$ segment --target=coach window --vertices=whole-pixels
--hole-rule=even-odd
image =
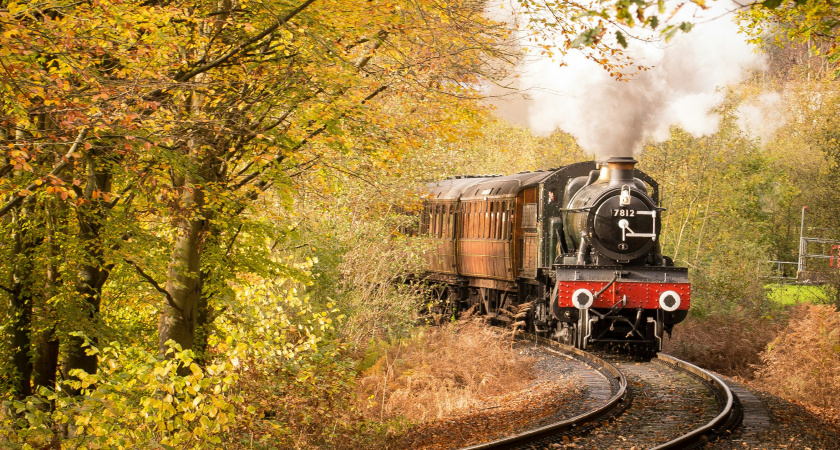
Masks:
[[[480,227],[481,217],[480,204],[476,202],[472,203],[473,209],[471,233],[470,238],[478,238],[480,235]]]
[[[486,239],[487,215],[487,206],[486,202],[479,203],[480,211],[480,225],[478,238],[482,239]]]
[[[458,233],[455,237],[457,239],[464,239],[464,221],[467,214],[463,203],[455,203],[458,205],[458,209],[454,212],[458,215],[458,219],[455,223],[456,228],[455,232]]]
[[[474,203],[467,203],[466,205],[467,215],[464,222],[465,226],[464,238],[470,238],[473,236],[474,218]]]
[[[492,239],[492,232],[493,210],[493,206],[492,202],[485,203],[486,213],[485,235],[485,239]]]
[[[438,205],[436,204],[431,208],[430,227],[430,236],[435,237],[437,236],[437,211]]]
[[[435,230],[434,231],[435,225],[435,213],[436,205],[432,204],[429,209],[428,226],[428,235],[430,236],[434,236]]]
[[[466,239],[469,235],[469,229],[471,220],[470,219],[470,205],[471,204],[467,203],[462,204],[463,212],[463,218],[461,224],[462,229],[462,233],[461,237]]]
[[[474,238],[481,239],[483,232],[483,218],[484,220],[483,211],[483,204],[477,201],[475,204],[476,209],[475,224],[476,224]]]
[[[495,239],[498,240],[502,239],[502,229],[503,223],[502,212],[503,202],[499,201],[500,202],[496,202],[496,220],[495,235]]]
[[[507,242],[510,238],[513,228],[513,214],[511,214],[512,210],[510,200],[505,203],[505,213],[507,214],[507,218],[505,221],[505,239]]]
[[[505,237],[505,230],[507,217],[506,210],[506,202],[500,200],[499,205],[500,209],[499,218],[500,216],[499,223],[499,239],[504,241]]]
[[[488,202],[488,215],[487,238],[492,240],[494,236],[495,218],[495,202]]]
[[[446,209],[446,205],[440,205],[438,208],[438,237],[441,238],[444,236],[443,231],[443,226],[445,222],[446,218],[444,216],[444,212]]]
[[[437,209],[436,210],[436,232],[435,236],[439,238],[442,236],[442,205],[438,205]]]
[[[450,229],[449,225],[450,205],[445,203],[443,206],[443,211],[442,220],[443,224],[442,229],[442,237],[448,237],[450,233]]]
[[[481,231],[481,239],[488,239],[489,223],[489,205],[486,201],[482,203],[482,219],[483,221]]]
[[[477,225],[475,237],[479,239],[483,238],[484,230],[484,205],[481,201],[476,203],[477,211]]]
[[[433,236],[434,230],[433,231],[434,225],[434,207],[436,206],[431,203],[427,209],[427,215],[425,219],[426,234],[429,236]]]
[[[443,237],[448,238],[452,236],[452,205],[448,204],[443,205]]]
[[[483,239],[487,239],[489,226],[489,211],[488,204],[486,201],[482,203],[482,222],[481,233],[480,237]]]
[[[487,221],[487,202],[482,202],[478,205],[480,205],[480,221],[479,236],[477,236],[481,239],[486,239]]]
[[[489,239],[494,240],[496,239],[496,229],[498,220],[497,219],[497,201],[489,202],[490,216]]]
[[[495,204],[494,220],[495,218],[494,223],[493,238],[498,241],[501,237],[501,202],[497,201],[493,203]]]
[[[509,227],[510,218],[509,211],[509,204],[506,200],[503,204],[503,216],[502,223],[503,221],[502,232],[502,240],[509,240],[509,231],[508,233]]]
[[[485,236],[486,239],[491,239],[492,235],[492,230],[493,210],[493,206],[492,202],[485,203],[486,207],[486,213]]]
[[[473,219],[473,204],[468,202],[465,206],[466,211],[466,215],[464,223],[464,238],[470,238],[472,235],[472,229],[474,220]]]
[[[480,237],[481,213],[481,204],[477,202],[473,204],[473,221],[472,219],[473,225],[471,238],[478,238]]]
[[[436,218],[436,237],[440,238],[443,234],[442,229],[443,216],[442,212],[443,208],[443,205],[438,205]]]
[[[440,213],[441,220],[440,237],[442,238],[446,236],[447,225],[448,221],[447,214],[448,205],[442,203],[441,208],[441,215]]]
[[[485,239],[492,239],[493,209],[493,202],[486,202],[486,218]]]
[[[462,238],[467,238],[469,235],[469,227],[471,226],[470,213],[470,209],[471,205],[467,203],[468,204],[461,204],[464,209],[464,217],[462,221]]]
[[[429,209],[429,203],[425,203],[421,218],[420,231],[421,235],[428,235],[429,231],[429,218],[430,214]]]
[[[457,221],[456,217],[457,211],[456,204],[450,204],[449,225],[449,236],[453,239],[456,235],[456,227]]]

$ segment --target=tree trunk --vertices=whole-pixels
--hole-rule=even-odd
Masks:
[[[103,155],[94,151],[88,156],[87,181],[83,194],[88,203],[78,209],[77,218],[79,225],[79,239],[85,252],[85,260],[79,270],[78,292],[81,298],[81,320],[78,331],[84,332],[94,346],[98,343],[98,317],[100,310],[102,287],[110,274],[104,259],[103,244],[101,234],[102,225],[108,221],[108,203],[103,200],[102,193],[110,193],[111,187],[112,175],[100,159]],[[97,355],[88,355],[84,346],[85,340],[81,337],[69,336],[67,346],[67,352],[62,370],[65,379],[71,378],[70,370],[81,369],[90,374],[97,373],[98,361]]]
[[[55,388],[57,378],[59,351],[59,340],[55,333],[55,329],[51,328],[41,334],[37,342],[37,356],[34,365],[34,376],[33,383],[36,390],[40,387]]]
[[[10,290],[10,303],[13,326],[11,347],[14,372],[12,391],[16,397],[21,398],[31,395],[32,391],[30,382],[33,371],[33,367],[31,355],[31,329],[33,306],[33,287],[30,278],[32,274],[32,260],[35,246],[29,229],[31,225],[25,218],[27,212],[17,212],[15,219],[17,230],[13,237],[14,272],[12,276],[12,286]]]
[[[165,288],[171,297],[169,302],[163,306],[158,326],[160,354],[164,355],[167,349],[167,341],[172,340],[184,349],[193,349],[199,310],[199,303],[202,295],[200,280],[200,263],[205,231],[205,220],[182,218],[178,224],[178,232],[168,270],[168,275]],[[199,189],[185,188],[181,198],[183,205],[194,208],[203,205],[203,192]]]
[[[84,332],[94,346],[98,344],[97,330],[101,299],[101,287],[108,275],[107,271],[101,270],[97,267],[85,264],[79,271],[80,280],[78,286],[78,291],[81,298],[81,320],[78,324],[78,331]],[[73,369],[80,369],[90,374],[96,374],[98,366],[98,358],[96,354],[87,355],[84,338],[77,336],[69,336],[62,372],[65,379],[73,378],[70,373]]]
[[[209,232],[209,221],[213,213],[206,208],[205,183],[213,182],[218,178],[220,159],[213,155],[212,145],[204,144],[199,140],[201,136],[197,133],[186,145],[190,158],[191,170],[187,171],[185,176],[176,182],[180,187],[179,209],[176,216],[177,233],[169,266],[165,290],[168,296],[167,301],[162,310],[158,325],[160,354],[165,355],[168,349],[167,342],[171,340],[180,345],[182,349],[204,350],[207,336],[203,328],[207,318],[208,306],[203,292],[201,262]],[[193,91],[189,103],[189,115],[198,115],[202,108],[204,95]],[[197,82],[205,79],[203,74],[196,77]]]
[[[41,313],[43,322],[51,324],[38,338],[36,345],[36,358],[34,364],[34,377],[33,382],[35,392],[40,387],[55,389],[59,367],[59,360],[60,342],[56,330],[56,319],[50,306],[44,302]],[[57,240],[56,230],[60,229],[62,234],[67,234],[67,208],[59,202],[47,202],[45,206],[47,217],[47,236],[50,258],[47,267],[46,276],[48,288],[43,298],[47,299],[55,295],[59,286],[62,282],[58,265],[63,252],[60,244]]]

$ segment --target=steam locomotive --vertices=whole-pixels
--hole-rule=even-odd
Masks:
[[[426,279],[436,283],[436,300],[449,311],[473,307],[492,319],[527,329],[582,349],[595,344],[614,344],[631,347],[636,352],[656,352],[662,349],[663,335],[687,317],[691,293],[686,268],[674,267],[672,260],[662,255],[660,247],[661,213],[658,182],[634,167],[637,161],[631,157],[615,157],[603,162],[582,162],[547,171],[528,172],[507,176],[456,177],[428,184],[419,231],[434,241],[433,251],[426,255]]]

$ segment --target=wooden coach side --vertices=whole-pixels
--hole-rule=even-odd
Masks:
[[[513,225],[512,216],[515,210],[515,199],[511,196],[480,199],[461,200],[460,205],[458,239],[459,270],[462,276],[492,279],[506,281],[515,281],[515,271],[513,253]]]
[[[538,226],[538,218],[537,187],[534,186],[521,190],[516,197],[516,220],[514,241],[515,249],[515,259],[518,263],[518,276],[525,278],[535,278],[537,274],[537,252],[539,240]]]
[[[421,234],[426,235],[435,240],[433,252],[426,253],[427,271],[452,275],[458,275],[458,264],[456,239],[457,229],[458,204],[457,200],[426,200],[421,223]]]

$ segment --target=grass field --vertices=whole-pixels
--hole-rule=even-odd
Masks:
[[[782,305],[790,305],[802,303],[820,304],[829,302],[830,298],[825,286],[815,285],[785,285],[773,284],[766,286],[768,299]]]

